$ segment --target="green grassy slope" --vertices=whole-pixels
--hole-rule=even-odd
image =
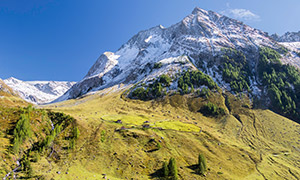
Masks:
[[[75,150],[64,156],[64,164],[54,163],[45,174],[46,178],[63,179],[97,179],[105,177],[109,179],[160,179],[160,169],[165,161],[172,157],[176,159],[180,179],[300,179],[299,162],[300,149],[299,142],[300,128],[298,124],[271,111],[250,109],[251,104],[246,97],[236,97],[228,94],[227,99],[230,103],[225,106],[225,96],[215,93],[207,99],[188,95],[176,95],[153,101],[147,101],[131,100],[121,97],[122,92],[117,92],[113,90],[105,90],[106,94],[101,91],[93,95],[52,105],[46,107],[58,112],[63,112],[76,118],[80,129],[80,135]],[[226,110],[226,115],[217,117],[206,117],[197,111],[209,101]],[[203,153],[207,160],[208,169],[206,177],[198,175],[195,170],[199,153]]]

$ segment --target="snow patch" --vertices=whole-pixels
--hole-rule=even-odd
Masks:
[[[145,41],[147,43],[151,40],[153,36],[149,36]]]

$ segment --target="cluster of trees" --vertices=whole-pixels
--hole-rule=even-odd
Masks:
[[[260,49],[260,56],[258,68],[259,72],[258,73],[261,81],[267,90],[267,94],[271,101],[271,106],[274,111],[278,113],[299,121],[300,121],[300,113],[299,109],[300,95],[300,72],[294,67],[290,65],[283,65],[280,60],[280,54],[276,51],[270,48],[265,47]]]
[[[77,121],[74,118],[69,115],[62,113],[58,112],[54,112],[50,111],[47,113],[49,118],[50,118],[54,125],[55,127],[57,124],[62,125],[63,130],[64,129],[72,123],[74,124]]]
[[[13,153],[21,155],[20,160],[20,170],[29,178],[33,178],[33,169],[30,162],[35,162],[39,161],[41,155],[45,150],[52,146],[53,149],[53,144],[58,138],[56,137],[64,131],[64,139],[69,141],[69,148],[74,148],[76,140],[80,137],[80,132],[75,120],[75,119],[70,116],[63,113],[59,113],[48,111],[34,109],[31,105],[26,108],[21,108],[20,112],[20,117],[15,126],[13,133],[13,144],[12,149]],[[50,125],[45,128],[37,128],[42,130],[47,136],[43,139],[40,138],[44,136],[39,135],[37,131],[33,132],[31,119],[38,117],[35,115],[40,115],[43,122],[51,120],[54,125],[54,130],[50,129]],[[29,142],[33,145],[30,147],[26,146],[26,149],[22,149],[21,146],[24,142],[33,136],[33,134],[36,134],[36,138],[32,138]],[[44,123],[41,124],[44,125]]]
[[[179,78],[178,83],[178,88],[180,88],[180,92],[183,94],[187,94],[193,92],[195,87],[196,88],[204,85],[206,86],[210,89],[217,89],[218,87],[211,77],[205,74],[201,71],[197,70],[198,71],[184,71],[183,75]]]
[[[205,74],[201,71],[197,70],[198,71],[183,71],[183,74],[179,77],[178,82],[178,91],[180,91],[182,95],[183,94],[193,93],[194,92],[194,88],[198,88],[202,86],[207,86],[204,91],[198,92],[198,95],[202,95],[208,97],[210,93],[210,90],[217,89],[218,89],[218,86],[211,77]],[[151,84],[150,83],[148,87],[143,87],[137,88],[131,93],[131,97],[134,98],[144,100],[148,100],[156,98],[161,97],[166,94],[166,88],[170,86],[172,80],[168,75],[164,74],[159,77],[155,82]]]
[[[163,175],[164,179],[169,180],[178,180],[178,171],[175,158],[171,158],[170,157],[169,162],[164,162],[163,167]]]
[[[43,151],[45,147],[46,148],[50,147],[52,143],[56,137],[61,131],[62,130],[62,126],[60,125],[56,125],[58,126],[55,126],[54,130],[48,135],[46,137],[42,143],[41,146],[42,149],[40,150]]]
[[[207,116],[221,116],[226,114],[225,109],[217,106],[217,105],[214,104],[210,102],[207,103],[207,104],[202,107],[199,111],[200,112],[204,115]]]
[[[223,80],[227,83],[230,83],[231,90],[236,93],[246,91],[250,91],[250,90],[249,86],[250,82],[249,78],[251,77],[251,72],[245,56],[241,51],[238,51],[233,49],[227,48],[229,49],[223,49],[223,51],[224,55],[222,56],[221,61],[222,62],[219,66],[219,70],[222,72],[222,76]]]
[[[50,118],[54,125],[54,128],[39,145],[39,151],[42,152],[46,149],[52,146],[53,143],[57,136],[70,125],[72,125],[72,128],[70,129],[69,144],[69,148],[72,149],[75,147],[76,141],[79,138],[80,132],[77,126],[74,118],[69,115],[67,115],[63,113],[49,111],[48,113],[48,117]]]
[[[165,89],[165,88],[170,86],[172,80],[168,75],[164,74],[165,75],[161,75],[154,83],[148,85],[150,86],[146,87],[141,87],[136,89],[131,93],[131,97],[136,98],[142,100],[148,100],[160,97],[166,94]]]
[[[164,162],[163,164],[162,171],[162,175],[163,179],[168,180],[178,180],[178,171],[176,162],[175,158],[170,158],[168,162]],[[199,154],[198,159],[198,163],[196,168],[196,172],[197,174],[205,176],[205,174],[207,170],[207,165],[205,156],[203,154]]]
[[[200,90],[202,91],[198,90],[197,89],[196,94],[200,96],[201,97],[203,97],[207,99],[211,94],[211,90],[205,87],[204,87]]]
[[[17,123],[13,133],[14,137],[13,145],[13,149],[14,153],[18,153],[20,148],[20,146],[26,139],[31,137],[32,136],[32,132],[30,124],[30,113],[32,108],[31,107],[27,107],[29,108],[24,109],[22,114],[21,114],[20,118]]]

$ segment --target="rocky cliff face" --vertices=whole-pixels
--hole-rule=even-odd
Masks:
[[[199,8],[195,8],[192,13],[186,17],[180,22],[166,29],[161,25],[138,33],[125,44],[116,52],[106,52],[100,56],[84,78],[61,97],[55,101],[60,101],[78,97],[84,94],[106,88],[120,83],[127,84],[135,83],[150,76],[154,77],[161,74],[161,70],[156,70],[152,71],[155,63],[166,61],[171,58],[175,58],[184,55],[190,59],[192,64],[199,69],[205,69],[210,76],[212,72],[216,72],[217,64],[208,68],[207,64],[214,64],[217,56],[221,54],[223,48],[228,48],[235,49],[243,52],[246,56],[247,60],[253,71],[255,71],[259,54],[259,48],[265,46],[279,50],[283,46],[263,32],[246,25],[241,22],[211,11],[206,11]],[[288,52],[287,56],[283,57],[283,63],[290,63],[300,67],[300,64],[295,59],[298,55]],[[222,79],[218,80],[222,85]]]

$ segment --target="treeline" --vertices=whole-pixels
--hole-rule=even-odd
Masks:
[[[219,66],[219,70],[220,70],[222,74],[222,78],[225,82],[230,84],[231,91],[237,93],[239,92],[250,91],[250,86],[249,88],[250,81],[250,77],[252,76],[248,63],[247,63],[245,55],[240,51],[235,50],[230,48],[225,48],[227,49],[222,49],[222,50],[224,54],[221,58],[221,63]]]
[[[300,121],[300,112],[299,108],[300,96],[300,72],[294,66],[282,64],[280,60],[280,54],[276,51],[270,48],[265,47],[260,49],[260,55],[259,59],[258,72],[261,82],[266,88],[267,94],[271,101],[271,108],[276,112],[298,121]]]
[[[195,89],[195,88],[199,88],[203,86],[205,86],[208,88],[203,87],[202,89],[204,88],[206,89],[202,92],[199,91],[198,95],[208,96],[210,92],[209,90],[219,89],[218,88],[218,86],[211,77],[203,73],[202,71],[197,70],[195,71],[183,71],[183,73],[179,75],[177,85],[178,89],[174,89],[176,90],[182,94],[186,94],[193,93]],[[147,100],[155,99],[156,98],[161,97],[167,94],[167,92],[166,88],[167,88],[171,85],[172,79],[168,75],[164,74],[165,75],[162,75],[156,80],[152,83],[147,86],[143,83],[142,87],[137,88],[133,91],[131,93],[129,97],[134,99]]]
[[[171,80],[171,79],[168,75],[164,74],[165,75],[161,75],[155,82],[148,85],[148,87],[141,87],[134,90],[131,94],[131,98],[134,98],[142,100],[150,100],[156,98],[161,97],[164,95],[166,95],[166,91],[165,88],[170,86]]]

